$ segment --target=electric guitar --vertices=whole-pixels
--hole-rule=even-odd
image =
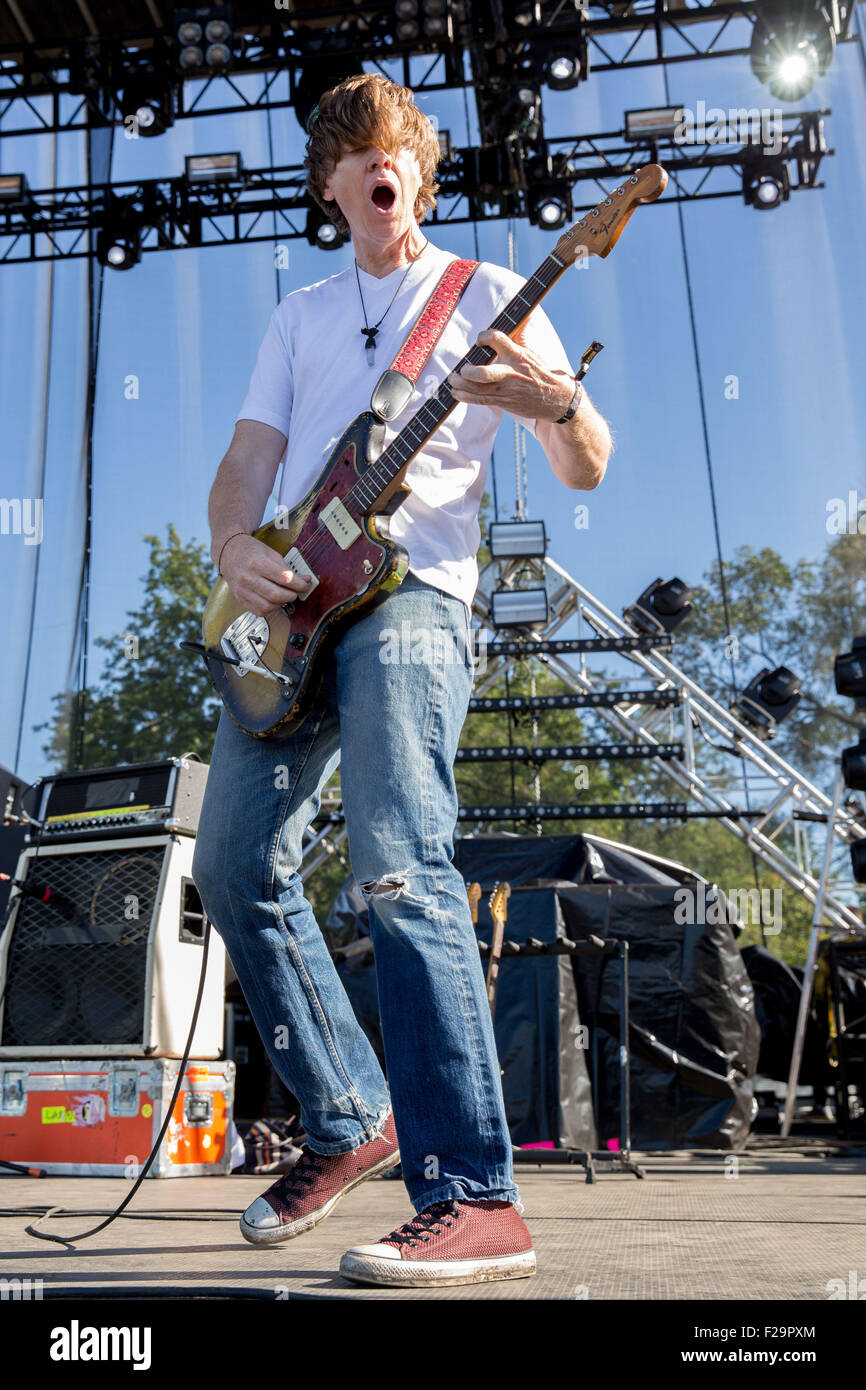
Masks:
[[[203,644],[182,642],[183,647],[203,654],[213,684],[234,722],[251,737],[286,737],[302,724],[319,689],[333,649],[347,625],[365,615],[397,589],[408,569],[408,552],[377,529],[377,517],[391,515],[411,493],[403,480],[410,462],[457,404],[444,382],[385,448],[385,426],[402,412],[414,391],[413,383],[400,372],[386,371],[374,391],[371,407],[348,425],[309,492],[301,501],[254,532],[255,537],[285,558],[287,567],[312,579],[303,596],[261,617],[243,609],[222,577],[213,585],[203,614]],[[636,206],[656,200],[666,188],[667,172],[655,163],[641,169],[560,237],[554,250],[490,326],[512,337],[558,278],[578,257],[609,255]],[[488,365],[496,351],[475,345],[456,364]]]
[[[487,996],[492,1018],[495,1014],[495,1008],[499,969],[507,915],[507,903],[511,893],[511,884],[506,881],[495,885],[489,904],[494,929],[491,944],[486,983]]]

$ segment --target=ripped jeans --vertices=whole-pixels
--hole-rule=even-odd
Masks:
[[[286,739],[253,739],[240,731],[224,711],[220,718],[195,849],[193,875],[207,913],[223,940],[277,1075],[298,1099],[310,1148],[322,1154],[346,1153],[380,1133],[393,1103],[404,1181],[416,1211],[438,1201],[468,1198],[518,1201],[499,1068],[482,968],[463,879],[452,863],[457,804],[452,767],[473,684],[468,610],[462,601],[408,572],[397,592],[350,627],[337,644],[320,696],[301,727]],[[352,1010],[298,876],[305,831],[320,808],[321,791],[338,766],[352,868],[368,905],[388,1081]]]

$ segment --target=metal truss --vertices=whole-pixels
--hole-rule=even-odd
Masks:
[[[584,0],[543,0],[503,5],[502,0],[448,0],[448,35],[400,42],[395,35],[396,17],[391,0],[363,0],[359,3],[302,4],[247,17],[245,5],[235,3],[234,59],[229,70],[184,81],[176,65],[169,9],[166,26],[123,32],[83,32],[76,38],[43,37],[0,47],[0,137],[86,129],[91,124],[122,124],[119,94],[130,76],[147,69],[172,82],[176,119],[291,107],[304,66],[323,61],[387,67],[418,93],[472,85],[495,102],[500,85],[538,71],[553,50],[579,45],[585,51],[584,74],[638,67],[746,55],[762,0],[730,0],[707,4],[684,0],[636,0],[632,3],[588,3]],[[829,0],[828,7],[837,42],[851,40],[851,18],[856,0]],[[105,11],[92,0],[90,9],[96,29],[115,23],[116,5]],[[237,80],[246,76],[261,77],[261,91],[252,97]],[[277,97],[276,77],[288,73],[289,97]],[[13,108],[21,110],[21,124],[10,125],[4,120]]]
[[[236,179],[211,184],[190,184],[184,177],[30,190],[20,203],[0,203],[0,264],[80,258],[91,254],[89,232],[102,228],[114,213],[127,210],[142,229],[141,253],[265,241],[276,244],[308,235],[306,221],[311,205],[301,164],[242,171]],[[684,145],[671,141],[624,145],[619,132],[562,138],[548,142],[560,161],[560,182],[571,189],[586,186],[588,201],[575,205],[574,212],[586,211],[646,162],[662,162],[671,176],[661,202],[743,196],[743,171],[761,149],[749,143]],[[523,185],[509,188],[478,185],[477,149],[461,149],[441,169],[439,203],[429,222],[435,225],[531,215],[533,199],[545,185],[531,164],[523,164]],[[780,149],[774,167],[785,166],[792,190],[821,187],[817,180],[821,158],[829,153],[822,128],[826,111],[787,114],[779,131]]]
[[[558,807],[532,801],[508,808],[462,807],[458,822],[477,830],[505,820],[644,818],[648,816],[714,818],[775,874],[814,905],[819,892],[819,876],[812,872],[804,829],[809,823],[830,824],[832,842],[845,851],[855,839],[866,837],[866,820],[858,804],[834,805],[833,800],[673,664],[665,650],[671,639],[661,638],[659,648],[647,650],[633,642],[638,630],[606,607],[548,555],[544,560],[493,562],[482,572],[472,608],[483,638],[491,631],[490,596],[494,588],[513,585],[516,577],[547,585],[551,618],[543,631],[525,639],[521,653],[497,653],[494,644],[480,646],[486,660],[476,679],[473,701],[495,698],[488,693],[529,654],[562,682],[563,689],[577,694],[608,693],[611,682],[588,668],[585,651],[577,651],[575,663],[568,660],[569,653],[550,650],[550,642],[566,622],[576,618],[580,640],[593,633],[617,649],[619,639],[629,639],[618,651],[618,659],[633,664],[651,692],[618,689],[619,702],[594,704],[596,713],[627,745],[658,748],[658,767],[677,786],[683,801],[618,807],[589,805]],[[311,835],[309,852],[316,851],[308,872],[325,858],[324,842],[346,835],[335,795]],[[823,912],[833,927],[851,933],[865,930],[857,913],[834,893],[827,890]],[[683,718],[680,748],[670,744],[658,728],[671,717],[669,708],[644,698],[650,692],[671,698]],[[718,773],[699,769],[697,753],[702,747],[716,763],[720,749],[747,770],[743,778],[734,770],[720,783]],[[794,831],[796,859],[786,850],[781,837],[789,827]],[[758,787],[763,804],[757,809],[747,803]],[[528,750],[514,748],[515,757]]]

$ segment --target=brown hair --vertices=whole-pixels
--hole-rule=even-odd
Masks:
[[[435,172],[440,156],[438,138],[428,117],[415,105],[412,90],[391,81],[380,73],[355,75],[343,81],[322,95],[308,122],[310,132],[304,165],[307,170],[307,189],[341,233],[347,234],[349,229],[336,201],[324,199],[323,189],[344,152],[373,146],[382,149],[394,159],[402,148],[408,148],[418,159],[422,181],[413,212],[419,223],[436,204]]]

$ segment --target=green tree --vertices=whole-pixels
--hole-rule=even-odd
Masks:
[[[107,654],[101,674],[83,694],[83,768],[164,758],[194,752],[205,762],[210,759],[220,706],[201,658],[177,649],[177,641],[184,637],[200,640],[202,612],[216,575],[204,546],[191,542],[185,545],[170,524],[165,543],[152,534],[144,537],[150,547],[148,571],[144,577],[142,605],[129,612],[125,631],[109,637],[97,637],[94,644]],[[64,691],[54,697],[55,715],[34,729],[50,731],[42,750],[54,765],[71,766],[76,756],[69,744],[73,734],[76,697]]]

